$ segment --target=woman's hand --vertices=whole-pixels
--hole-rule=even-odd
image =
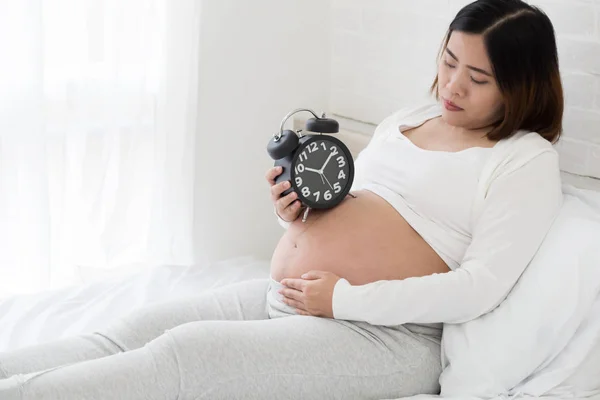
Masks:
[[[302,279],[283,279],[280,283],[287,287],[278,291],[285,297],[283,299],[284,303],[290,306],[295,307],[298,314],[322,317],[333,318],[332,301],[334,288],[340,277],[330,272],[318,271],[309,271],[301,276]]]
[[[271,199],[275,205],[275,209],[279,217],[287,222],[291,222],[297,219],[301,211],[301,204],[300,200],[297,200],[297,194],[293,192],[281,198],[281,194],[290,187],[290,181],[285,181],[275,185],[275,180],[282,172],[281,167],[274,167],[267,170],[265,177],[271,187]]]

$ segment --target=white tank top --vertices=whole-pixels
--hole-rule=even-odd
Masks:
[[[456,152],[425,150],[412,143],[401,131],[418,126],[430,119],[441,115],[441,108],[437,105],[419,109],[412,113],[396,113],[381,123],[370,143],[358,156],[355,165],[355,174],[359,181],[352,189],[366,189],[380,196],[393,206],[447,264],[453,270],[459,266],[471,241],[471,211],[481,171],[491,152],[491,148],[475,147]]]

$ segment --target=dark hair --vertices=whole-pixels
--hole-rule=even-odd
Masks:
[[[504,117],[495,124],[493,130],[487,135],[490,140],[500,140],[511,136],[518,130],[522,129],[536,132],[552,143],[556,142],[562,133],[562,122],[564,103],[554,29],[550,20],[544,12],[519,0],[478,0],[462,8],[451,23],[447,32],[440,53],[440,57],[445,50],[453,31],[457,31],[472,34],[481,34],[500,90],[504,99]],[[438,76],[436,77],[430,89],[438,100]]]

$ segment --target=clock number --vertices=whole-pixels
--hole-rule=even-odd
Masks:
[[[295,178],[295,182],[298,187],[302,186],[302,184],[303,182],[301,177],[299,176],[298,176]]]
[[[341,187],[339,183],[340,182],[335,182],[333,186],[334,188],[334,190],[336,194],[340,192],[341,191]]]
[[[308,186],[306,186],[302,188],[302,194],[304,197],[308,197],[310,194],[310,190]]]
[[[316,200],[314,200],[318,202],[319,201],[320,191],[317,191],[312,194],[316,197]]]
[[[306,161],[307,157],[307,155],[306,151],[304,151],[300,154],[299,159],[299,161],[304,162],[302,161]]]
[[[326,200],[330,200],[332,197],[332,193],[331,195],[330,190],[327,190],[324,194],[324,199]]]
[[[311,153],[318,150],[318,144],[316,142],[312,142],[307,147],[309,151],[309,153]]]
[[[341,156],[337,157],[337,159],[339,168],[341,168],[346,165],[345,161],[343,156]]]
[[[321,141],[320,143],[322,146],[324,148],[322,149],[326,151],[327,150],[325,144],[325,142]]]
[[[346,176],[343,170],[340,170],[338,174],[338,179],[346,179]]]
[[[301,173],[303,172],[305,167],[304,166],[303,164],[298,164],[295,169],[296,174]]]
[[[331,150],[333,155],[337,155],[338,154],[337,147],[335,146],[331,146],[330,149]]]

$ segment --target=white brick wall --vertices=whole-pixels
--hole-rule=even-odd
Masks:
[[[330,109],[333,113],[359,120],[376,124],[393,111],[428,99],[427,90],[433,80],[436,68],[435,61],[445,30],[458,10],[471,1],[456,0],[333,0],[332,65]],[[529,2],[543,9],[550,16],[556,30],[561,69],[566,99],[566,108],[563,137],[557,146],[561,154],[561,168],[568,172],[600,178],[600,0],[541,0]]]

